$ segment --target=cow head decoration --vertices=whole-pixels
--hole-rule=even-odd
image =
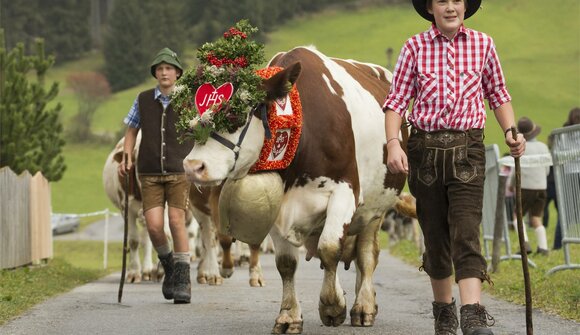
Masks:
[[[206,142],[202,144],[196,144],[184,161],[184,170],[192,182],[203,185],[217,185],[227,178],[237,179],[244,177],[258,160],[266,135],[269,131],[266,118],[268,108],[276,100],[287,96],[300,75],[301,69],[301,63],[294,63],[271,77],[262,81],[261,88],[266,94],[265,100],[257,106],[248,106],[253,108],[248,117],[245,124],[232,132],[225,131],[212,133]]]

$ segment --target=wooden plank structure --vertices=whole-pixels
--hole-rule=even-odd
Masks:
[[[39,172],[33,177],[26,171],[18,176],[7,166],[0,170],[0,218],[0,269],[14,268],[34,263],[38,263],[52,257],[52,232],[50,218],[50,188],[47,180]]]

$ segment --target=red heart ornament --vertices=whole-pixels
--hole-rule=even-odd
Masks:
[[[195,103],[198,110],[200,117],[207,110],[211,107],[216,104],[220,105],[217,110],[226,102],[230,99],[233,93],[233,84],[229,82],[223,84],[216,89],[211,83],[205,83],[198,88],[195,94]]]

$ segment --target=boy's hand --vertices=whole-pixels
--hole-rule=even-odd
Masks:
[[[513,137],[512,132],[506,132],[505,142],[508,146],[510,150],[510,155],[515,158],[520,157],[524,154],[525,150],[525,145],[526,141],[521,133],[517,134],[515,140]]]
[[[123,160],[121,161],[119,166],[118,167],[118,174],[119,176],[124,178],[128,172],[132,169],[133,165],[132,161],[129,159],[127,163],[127,168],[125,171],[125,161]]]
[[[398,140],[392,140],[387,145],[388,152],[387,163],[387,167],[389,172],[395,174],[401,173],[408,174],[408,163],[407,156],[401,147]]]

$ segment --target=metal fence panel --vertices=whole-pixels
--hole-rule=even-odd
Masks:
[[[496,144],[486,146],[486,161],[485,172],[484,195],[482,213],[482,225],[483,239],[484,255],[486,259],[491,259],[489,243],[494,241],[494,232],[496,216],[496,211],[501,210],[502,240],[505,250],[505,254],[500,256],[499,260],[521,259],[520,255],[511,253],[511,242],[509,237],[508,220],[504,205],[498,208],[498,192],[505,192],[505,189],[499,190],[500,164],[499,149]],[[533,267],[537,266],[528,258],[528,264]]]
[[[552,133],[553,139],[552,151],[554,175],[558,205],[559,218],[563,237],[563,244],[565,260],[566,264],[552,268],[548,273],[553,273],[560,270],[569,269],[580,269],[580,264],[571,264],[569,245],[573,243],[580,243],[580,125],[573,126],[555,129]]]

